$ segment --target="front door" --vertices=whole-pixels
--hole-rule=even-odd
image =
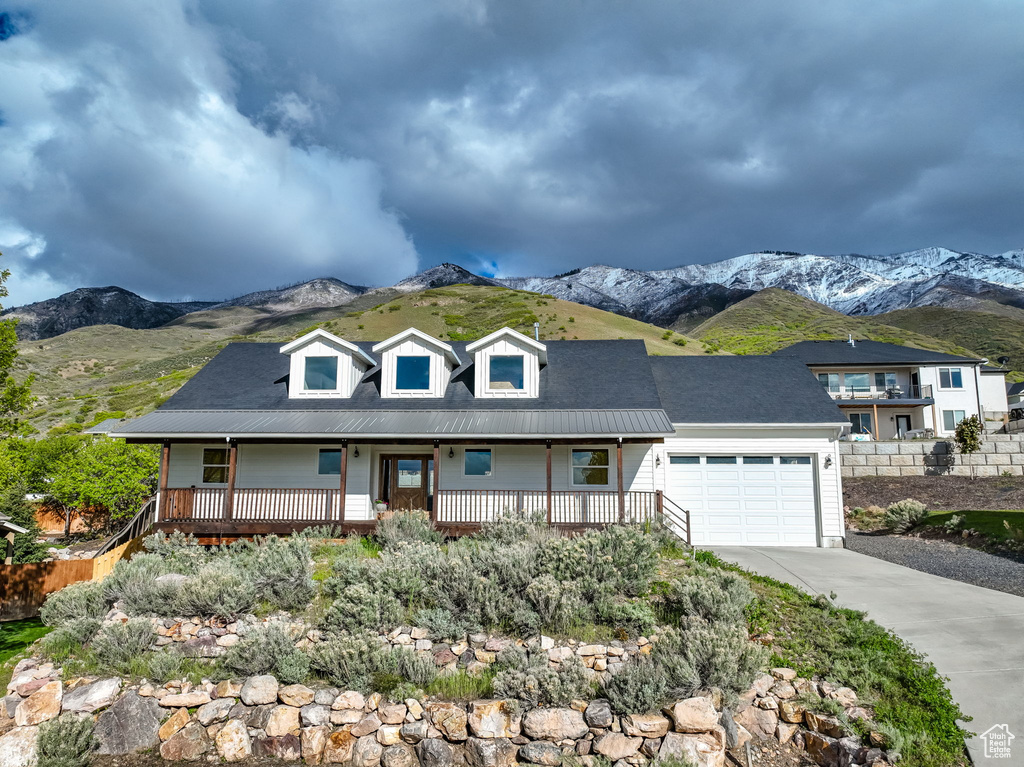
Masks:
[[[432,503],[432,482],[433,458],[425,456],[386,455],[381,457],[381,498],[389,503],[390,510],[430,510]]]
[[[905,439],[907,432],[911,430],[911,419],[910,415],[896,415],[896,425],[897,437],[900,439]]]

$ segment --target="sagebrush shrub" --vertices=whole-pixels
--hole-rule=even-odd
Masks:
[[[390,594],[372,591],[367,585],[357,584],[345,588],[334,602],[323,619],[323,625],[326,629],[352,632],[369,629],[379,629],[390,628],[402,618],[402,607],[400,602]]]
[[[180,585],[173,580],[158,582],[160,576],[174,574],[172,562],[157,554],[145,553],[136,555],[130,560],[122,560],[117,563],[111,573],[102,583],[106,599],[109,603],[119,602],[123,610],[130,615],[156,615],[165,613],[174,603]]]
[[[192,534],[186,535],[176,530],[168,535],[162,532],[153,533],[144,540],[145,551],[163,560],[167,567],[167,571],[187,575],[195,573],[211,559],[211,553],[204,547],[199,544],[198,540]]]
[[[105,597],[103,585],[98,582],[88,581],[69,585],[58,591],[49,595],[40,609],[40,618],[45,625],[56,627],[81,618],[101,619],[105,617],[110,604]]]
[[[695,689],[717,687],[728,693],[739,693],[749,689],[756,675],[767,663],[769,652],[767,648],[749,641],[746,624],[732,624],[724,622],[709,622],[699,618],[685,618],[680,621],[679,630],[661,634],[653,652],[657,661],[669,660],[674,655],[685,660],[699,681]]]
[[[300,683],[309,673],[309,659],[305,653],[295,647],[293,639],[282,626],[276,623],[268,623],[253,628],[235,645],[228,650],[223,657],[223,666],[243,676],[250,676],[270,673],[285,683]]]
[[[419,542],[436,544],[442,541],[443,537],[434,527],[426,511],[397,511],[387,517],[378,520],[375,536],[384,548],[393,548],[401,543]]]
[[[528,541],[536,541],[558,534],[547,523],[547,514],[545,510],[522,510],[506,509],[494,515],[492,519],[483,523],[477,538],[504,545]]]
[[[79,717],[73,714],[64,714],[40,725],[37,737],[37,756],[36,767],[88,767],[93,753],[99,745],[94,733],[94,722],[91,716]]]
[[[658,559],[655,541],[641,527],[633,525],[610,525],[600,530],[589,530],[583,535],[570,538],[553,538],[542,542],[538,552],[538,574],[552,574],[559,581],[572,581],[580,585],[582,593],[590,600],[599,594],[618,594],[636,596],[645,593],[657,568]]]
[[[541,618],[544,625],[556,632],[563,632],[586,621],[590,616],[589,606],[584,601],[578,586],[571,582],[560,582],[550,575],[542,575],[531,582],[526,589],[526,597]]]
[[[598,601],[595,607],[596,615],[600,622],[625,631],[630,635],[637,636],[651,633],[655,627],[657,619],[650,605],[645,601],[625,599],[605,598]]]
[[[669,610],[685,616],[694,616],[709,621],[720,621],[735,623],[744,622],[744,611],[754,598],[754,594],[744,578],[734,573],[695,562],[690,573],[683,577],[671,581],[665,595],[665,603]]]
[[[433,639],[445,641],[456,641],[464,637],[467,632],[465,624],[454,616],[450,611],[442,608],[420,609],[416,614],[414,620],[417,626],[427,629]]]
[[[923,522],[928,515],[926,505],[913,499],[906,499],[892,504],[886,508],[884,520],[886,527],[898,533],[904,533]]]
[[[389,671],[394,668],[394,661],[389,649],[374,637],[363,635],[338,635],[312,645],[309,655],[311,670],[318,676],[334,685],[347,689],[366,691],[370,688],[373,675],[382,671]]]
[[[257,601],[255,585],[229,561],[216,560],[204,566],[180,585],[171,603],[176,614],[191,616],[210,616],[233,617],[252,611]]]
[[[668,688],[665,673],[659,665],[646,658],[631,661],[625,664],[624,668],[603,683],[603,694],[609,701],[613,710],[620,714],[643,714],[657,709],[667,697]]]
[[[270,605],[276,609],[289,610],[301,610],[309,604],[315,593],[312,559],[309,540],[301,535],[283,539],[272,535],[250,541],[242,539],[230,545],[228,555],[247,583],[251,584],[256,600]]]
[[[150,621],[143,618],[135,618],[122,623],[118,622],[109,624],[103,627],[92,640],[90,646],[98,662],[104,667],[113,671],[122,672],[128,669],[133,661],[147,652],[153,640],[153,629]]]
[[[40,640],[40,648],[43,654],[55,661],[62,661],[79,650],[96,635],[102,623],[94,618],[76,618],[67,621]]]
[[[409,649],[401,649],[395,648],[392,653],[396,673],[404,679],[419,688],[425,688],[437,678],[437,670],[432,656],[419,654]]]
[[[154,652],[145,657],[146,675],[150,680],[162,683],[182,678],[183,656],[177,649],[168,648]]]
[[[581,661],[575,656],[561,662],[558,669],[551,668],[546,653],[525,654],[510,647],[501,653],[495,665],[497,672],[492,681],[493,693],[498,697],[526,701],[534,706],[543,705],[565,706],[573,700],[591,697],[592,686],[587,677],[586,670]]]

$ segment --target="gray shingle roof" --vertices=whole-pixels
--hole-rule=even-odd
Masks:
[[[857,340],[853,347],[846,341],[802,341],[777,351],[771,356],[778,357],[794,357],[809,365],[923,364],[960,363],[980,363],[980,359],[959,356],[868,340]]]
[[[765,356],[718,356],[714,357],[651,357],[650,361],[665,410],[674,424],[802,424],[817,423],[844,424],[847,419],[802,362],[792,358]]]

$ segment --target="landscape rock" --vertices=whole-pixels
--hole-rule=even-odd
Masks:
[[[440,702],[431,702],[427,704],[426,709],[430,714],[433,725],[445,735],[450,741],[465,741],[468,737],[468,719],[466,711],[456,704]]]
[[[839,758],[839,750],[834,739],[815,732],[803,732],[804,748],[811,759],[820,765],[831,767],[838,764]]]
[[[323,762],[328,763],[346,763],[351,761],[353,749],[356,739],[349,731],[344,730],[340,730],[331,733],[327,738],[323,756]]]
[[[297,734],[300,728],[300,714],[299,709],[285,705],[277,705],[271,712],[265,728],[268,737],[280,737],[289,734]]]
[[[352,751],[352,767],[376,767],[380,764],[383,748],[372,734],[357,738]]]
[[[246,679],[240,692],[241,699],[245,705],[252,706],[277,703],[279,685],[275,677],[271,675],[259,675]]]
[[[63,685],[58,679],[47,682],[33,693],[18,706],[15,712],[15,722],[19,727],[33,726],[57,717],[61,711],[63,692]]]
[[[80,686],[66,693],[63,697],[61,707],[64,712],[83,713],[91,713],[111,705],[120,693],[122,683],[120,678],[114,677],[99,680],[90,684]]]
[[[278,697],[281,703],[291,706],[300,707],[313,703],[315,695],[313,690],[301,684],[295,684],[278,688]]]
[[[588,732],[589,728],[581,712],[567,708],[549,708],[547,709],[534,709],[527,713],[523,720],[522,728],[525,735],[535,740],[557,741],[582,738]]]
[[[228,762],[242,761],[252,755],[252,742],[245,724],[240,720],[235,719],[227,722],[216,735],[214,740],[217,751],[221,758]]]
[[[586,722],[590,727],[603,728],[610,727],[613,717],[609,701],[606,699],[597,699],[590,702],[584,712],[584,717]]]
[[[170,717],[163,723],[158,731],[158,736],[161,741],[165,741],[185,726],[190,719],[189,711],[183,707],[174,711]]]
[[[155,699],[142,697],[133,691],[129,691],[124,694],[107,709],[101,713],[96,723],[95,732],[99,745],[97,754],[122,755],[154,748],[160,745],[159,731],[164,713]]]
[[[762,709],[754,706],[750,706],[736,716],[736,723],[742,726],[756,739],[764,740],[774,736],[780,716],[774,711]]]
[[[38,727],[34,726],[28,726],[11,730],[0,737],[0,767],[34,767],[37,759],[37,749]]]
[[[674,722],[674,729],[678,732],[704,732],[709,730],[718,723],[720,717],[711,700],[705,697],[695,697],[681,700],[665,709]]]
[[[385,748],[382,753],[380,759],[382,767],[416,767],[417,763],[417,759],[413,747],[405,743],[399,743]]]
[[[402,726],[399,733],[401,740],[412,745],[416,745],[427,737],[429,725],[423,721],[408,723]]]
[[[719,726],[717,730],[701,733],[669,733],[665,736],[658,759],[661,761],[671,758],[678,760],[688,760],[696,767],[725,767],[725,753],[724,734]]]
[[[519,747],[519,755],[522,761],[547,767],[557,767],[561,762],[562,758],[562,754],[560,749],[552,743],[543,741],[538,741],[525,744]]]
[[[160,754],[163,759],[170,761],[195,761],[211,750],[214,746],[205,729],[196,722],[190,722],[160,746]]]
[[[443,740],[436,738],[422,740],[416,748],[421,767],[452,767],[454,763],[454,751],[451,745]]]
[[[376,732],[377,741],[383,746],[387,747],[396,744],[400,742],[400,725],[382,725]]]
[[[623,717],[621,721],[623,731],[628,737],[661,738],[668,732],[671,724],[667,717],[657,714],[634,714]]]
[[[804,720],[805,724],[809,730],[825,735],[832,738],[841,738],[845,734],[845,730],[838,720],[834,717],[817,714],[807,710]]]
[[[184,656],[192,658],[213,658],[218,657],[225,652],[225,648],[219,645],[216,637],[210,636],[203,637],[193,637],[179,644],[179,650]]]
[[[300,735],[300,747],[303,760],[308,764],[319,764],[323,759],[327,741],[331,731],[329,726],[315,726],[302,729]]]
[[[393,725],[404,723],[407,710],[405,703],[388,703],[379,707],[378,714],[382,723]]]
[[[594,750],[598,753],[613,761],[630,757],[636,754],[643,743],[643,738],[637,737],[631,737],[618,733],[610,732],[596,738],[594,742]]]
[[[196,717],[199,723],[204,726],[208,726],[214,723],[226,720],[231,710],[234,706],[236,702],[234,698],[219,698],[199,707],[196,713]]]
[[[301,744],[299,738],[294,733],[278,737],[265,737],[256,739],[253,745],[253,755],[271,757],[287,761],[298,761],[301,757]]]
[[[241,693],[242,685],[239,681],[225,680],[217,683],[215,689],[216,697],[221,698],[231,697],[232,698],[239,698]]]
[[[301,722],[303,727],[315,727],[330,724],[331,709],[326,705],[318,704],[313,704],[303,705],[300,711]]]
[[[205,690],[199,690],[187,693],[169,694],[159,699],[159,705],[163,707],[178,708],[189,708],[202,706],[212,701],[210,696]]]
[[[482,700],[470,703],[468,718],[468,726],[473,735],[479,738],[511,738],[520,734],[520,717],[513,703],[503,700]]]
[[[481,738],[471,737],[466,741],[465,752],[466,763],[471,767],[515,767],[518,748],[507,738]]]
[[[381,727],[381,721],[375,712],[365,716],[356,723],[352,728],[352,733],[357,737],[365,736],[376,732]]]

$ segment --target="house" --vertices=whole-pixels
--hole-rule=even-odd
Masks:
[[[960,356],[873,341],[851,339],[847,341],[802,341],[778,351],[773,356],[794,358],[803,362],[831,396],[849,421],[851,433],[871,434],[875,440],[902,439],[909,435],[929,433],[942,437],[951,436],[959,422],[972,415],[1002,420],[1007,412],[1004,369],[986,366],[987,360]]]
[[[439,527],[452,535],[468,531],[505,509],[543,510],[551,523],[569,529],[660,518],[695,544],[842,545],[844,535],[837,440],[847,420],[799,361],[778,357],[649,357],[642,340],[539,341],[505,327],[473,343],[444,342],[412,328],[378,343],[350,342],[319,329],[289,343],[231,343],[156,411],[116,426],[111,437],[162,445],[158,527],[192,532],[206,539],[288,531],[305,525],[334,524],[347,531],[372,529],[380,509],[426,509]]]
[[[16,534],[26,534],[28,530],[12,522],[8,516],[0,514],[0,536],[2,536],[5,542],[4,564],[9,565],[13,563],[14,549],[14,539]]]
[[[1006,385],[1006,395],[1011,419],[1018,419],[1024,415],[1024,382],[1008,382]]]

